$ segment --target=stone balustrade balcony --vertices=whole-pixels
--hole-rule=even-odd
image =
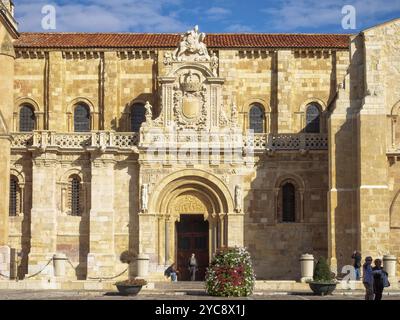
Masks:
[[[12,142],[11,146],[13,150],[23,150],[29,148],[42,148],[40,149],[55,148],[69,150],[79,150],[91,148],[97,148],[101,149],[112,148],[119,150],[134,150],[139,144],[140,137],[139,133],[122,133],[110,131],[103,131],[84,133],[61,133],[50,131],[35,131],[32,133],[12,133]],[[256,152],[272,151],[328,150],[328,138],[326,134],[255,134],[253,135],[242,136],[243,140],[242,148],[252,149]],[[215,140],[215,134],[212,139]],[[225,136],[221,135],[221,139]]]
[[[12,139],[11,148],[17,150],[32,148],[41,148],[39,149],[55,148],[69,150],[79,150],[91,148],[100,148],[98,149],[114,148],[120,150],[133,150],[138,145],[139,139],[139,133],[118,133],[111,131],[105,131],[82,133],[61,133],[50,131],[35,131],[32,133],[12,133]]]
[[[266,150],[271,151],[281,151],[288,150],[286,151],[295,150],[328,150],[328,138],[327,134],[310,134],[302,133],[300,134],[256,134],[249,136],[245,137],[244,146],[248,148],[253,148],[257,152]]]

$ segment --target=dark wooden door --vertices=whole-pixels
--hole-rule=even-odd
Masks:
[[[180,218],[180,222],[177,222],[176,228],[177,232],[177,264],[179,273],[178,278],[179,281],[190,281],[190,273],[188,269],[188,262],[193,252],[196,257],[198,265],[198,270],[196,274],[196,281],[203,281],[205,277],[205,273],[209,263],[209,230],[208,221],[204,221],[204,215],[187,215],[183,214]]]

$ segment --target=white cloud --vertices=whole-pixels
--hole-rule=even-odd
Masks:
[[[341,26],[341,22],[343,17],[341,10],[344,5],[353,5],[356,9],[357,27],[365,27],[365,25],[374,24],[376,19],[392,12],[400,10],[400,0],[383,1],[369,0],[327,0],[323,1],[319,0],[289,0],[280,2],[275,6],[261,10],[267,14],[267,23],[270,29],[285,31],[291,31],[300,28],[307,28],[316,29],[327,26]]]
[[[209,19],[213,19],[216,20],[224,18],[231,14],[231,10],[220,7],[212,7],[205,11],[205,13]]]
[[[235,33],[249,33],[254,31],[252,27],[246,25],[240,24],[233,24],[224,29],[226,30],[224,31]]]
[[[121,32],[125,31],[144,32],[180,32],[189,26],[179,20],[178,16],[174,15],[173,7],[180,4],[182,0],[160,0],[156,1],[148,0],[89,0],[84,3],[80,3],[71,1],[66,3],[60,1],[59,4],[55,4],[57,16],[57,27],[56,32],[70,31],[81,32]],[[41,21],[43,17],[41,10],[44,5],[50,4],[46,1],[20,0],[16,5],[16,13],[20,26],[20,31],[43,31],[41,27]]]

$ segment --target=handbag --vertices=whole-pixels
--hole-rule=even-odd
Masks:
[[[383,280],[383,285],[385,288],[390,287],[390,283],[388,279],[388,276],[386,272],[382,272]]]

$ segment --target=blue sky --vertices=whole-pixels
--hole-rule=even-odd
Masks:
[[[274,1],[266,0],[150,0],[56,0],[52,1],[32,0],[14,0],[16,8],[16,17],[20,25],[20,31],[44,31],[41,26],[43,16],[41,12],[43,5],[54,5],[56,9],[56,30],[48,30],[58,32],[183,32],[197,23],[202,31],[213,33],[249,32],[266,33],[355,33],[361,30],[388,20],[400,17],[400,0],[278,0]],[[344,30],[341,23],[343,16],[341,10],[344,5],[353,5],[356,10],[356,30]]]

